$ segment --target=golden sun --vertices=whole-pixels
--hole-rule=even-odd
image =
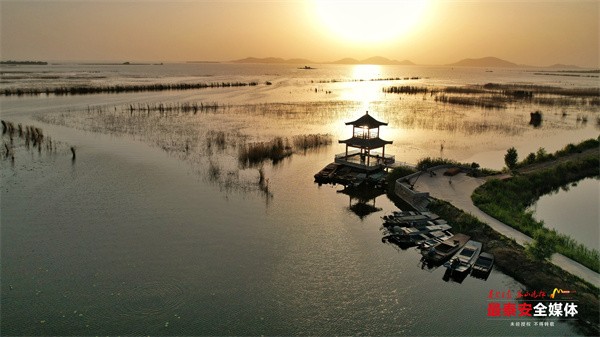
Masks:
[[[344,1],[335,0],[313,0],[316,11],[324,26],[337,36],[349,42],[356,43],[381,43],[390,42],[407,34],[419,21],[428,6],[428,0],[351,0]]]

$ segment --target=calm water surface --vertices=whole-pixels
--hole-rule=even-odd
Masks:
[[[3,119],[38,125],[59,144],[57,152],[16,151],[15,163],[1,160],[2,334],[58,335],[143,334],[170,335],[350,335],[572,335],[578,332],[564,321],[552,327],[511,328],[510,321],[487,319],[487,296],[490,290],[519,290],[522,286],[496,269],[485,282],[468,276],[462,284],[442,280],[443,268],[428,272],[418,266],[419,254],[413,249],[402,251],[381,242],[381,216],[397,208],[383,195],[367,202],[380,210],[361,218],[350,209],[359,201],[340,192],[341,186],[316,186],[311,176],[344,150],[334,140],[349,137],[350,130],[342,124],[369,109],[391,124],[381,137],[395,141],[390,150],[399,160],[413,162],[424,155],[440,155],[440,143],[446,141],[442,155],[461,160],[472,158],[482,159],[482,167],[514,141],[522,152],[542,144],[549,152],[564,146],[564,139],[579,140],[598,133],[594,125],[577,125],[574,114],[565,119],[551,114],[541,130],[521,125],[522,116],[528,116],[527,108],[492,113],[451,107],[436,115],[440,107],[430,100],[382,95],[380,82],[322,84],[333,93],[314,92],[314,79],[352,78],[353,67],[336,67],[318,74],[286,67],[180,65],[169,69],[182,72],[140,76],[140,81],[187,76],[193,67],[195,77],[209,76],[221,79],[276,79],[280,85],[210,91],[55,97],[1,97]],[[276,165],[264,164],[265,175],[269,180],[269,195],[256,188],[257,168],[237,168],[235,144],[219,153],[205,150],[209,130],[227,132],[227,139],[267,140],[277,136],[323,132],[333,134],[334,144],[315,151],[298,153]],[[183,115],[134,121],[120,113],[121,106],[139,102],[175,102],[200,101],[227,103],[229,107],[216,114]],[[423,77],[423,84],[451,82],[452,76],[440,76],[440,71],[382,67],[386,71]],[[76,72],[93,71],[102,83],[133,81],[130,74],[69,65]],[[484,120],[497,127],[474,133],[467,126]],[[484,76],[474,70],[467,70],[455,78],[468,78],[481,84]],[[217,178],[208,176],[206,167],[217,164],[223,173]],[[495,79],[525,78],[527,74],[502,72]],[[88,113],[87,106],[104,106],[103,113]],[[77,160],[72,163],[68,147],[77,146]],[[184,155],[180,148],[187,140],[193,147]],[[39,75],[28,74],[40,86]]]
[[[573,184],[567,185],[563,188],[552,194],[542,196],[531,208],[535,213],[535,218],[544,222],[545,227],[554,229],[560,233],[566,234],[591,249],[598,249],[600,246],[600,234],[599,230],[600,218],[598,206],[600,203],[600,184],[598,179],[588,178]]]

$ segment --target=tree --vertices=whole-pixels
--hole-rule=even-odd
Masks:
[[[544,260],[551,257],[551,255],[555,252],[558,241],[557,235],[555,231],[550,231],[540,228],[535,231],[533,237],[534,240],[531,242],[526,244],[526,251],[534,257],[541,260]]]
[[[504,159],[507,167],[512,170],[516,167],[518,160],[518,155],[517,150],[513,147],[512,147],[508,149]]]

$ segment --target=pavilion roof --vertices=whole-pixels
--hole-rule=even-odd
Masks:
[[[363,116],[354,121],[344,123],[347,125],[352,125],[356,127],[367,127],[370,129],[377,128],[383,125],[387,127],[388,123],[382,122],[377,120],[368,114],[368,110]]]
[[[349,146],[363,148],[374,149],[382,147],[388,144],[392,144],[394,142],[384,140],[380,138],[371,138],[367,139],[355,137],[345,140],[340,140],[339,143],[343,143]]]

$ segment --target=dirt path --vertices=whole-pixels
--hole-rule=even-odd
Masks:
[[[433,177],[423,173],[414,186],[414,189],[420,192],[429,192],[432,197],[450,202],[453,205],[474,216],[494,229],[503,235],[513,239],[521,245],[532,241],[532,238],[492,217],[475,206],[471,200],[471,196],[474,190],[479,186],[483,184],[486,180],[467,176],[463,173],[450,177],[444,176],[445,169],[439,169]],[[551,262],[563,269],[595,285],[600,284],[600,275],[586,267],[560,254],[556,253],[551,257]],[[549,167],[558,163],[556,161],[531,166],[530,172],[543,167]],[[579,154],[574,154],[574,156],[583,156],[589,151],[585,151]],[[565,158],[573,158],[573,156],[569,156]]]
[[[579,153],[575,153],[542,163],[529,165],[518,170],[518,173],[525,174],[557,166],[567,161],[575,159],[579,159],[595,154],[598,156],[598,149],[588,149]]]

